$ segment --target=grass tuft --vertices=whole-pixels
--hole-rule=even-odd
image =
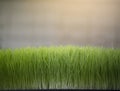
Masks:
[[[9,49],[1,49],[0,52],[0,89],[51,89],[55,88],[58,89],[66,88],[77,89],[120,89],[120,49],[107,48],[87,47],[64,46],[63,46],[58,46],[60,47],[45,47],[33,48],[29,48]]]

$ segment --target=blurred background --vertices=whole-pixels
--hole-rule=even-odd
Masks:
[[[120,46],[120,0],[0,0],[0,48],[9,48],[30,47],[47,46],[68,45],[87,46],[87,45],[91,46],[95,46],[110,47],[119,48]]]

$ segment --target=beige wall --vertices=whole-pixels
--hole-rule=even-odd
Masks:
[[[39,46],[60,45],[78,45],[82,46],[89,45],[94,46],[115,47],[120,47],[120,0],[0,0],[0,44],[1,48],[15,48],[20,47],[35,46]]]

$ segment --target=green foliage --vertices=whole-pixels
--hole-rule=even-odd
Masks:
[[[52,47],[48,47],[30,48],[8,49],[1,49],[0,52],[0,89],[46,89],[54,88],[58,89],[61,88],[86,89],[120,89],[120,49],[105,48],[89,47],[85,47],[65,46],[54,47],[56,46]]]

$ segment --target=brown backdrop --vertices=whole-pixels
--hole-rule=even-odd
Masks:
[[[120,47],[120,0],[0,0],[0,47],[3,48],[14,48],[32,46],[40,46],[61,45],[75,45],[84,46],[88,45],[93,46],[116,47]]]

